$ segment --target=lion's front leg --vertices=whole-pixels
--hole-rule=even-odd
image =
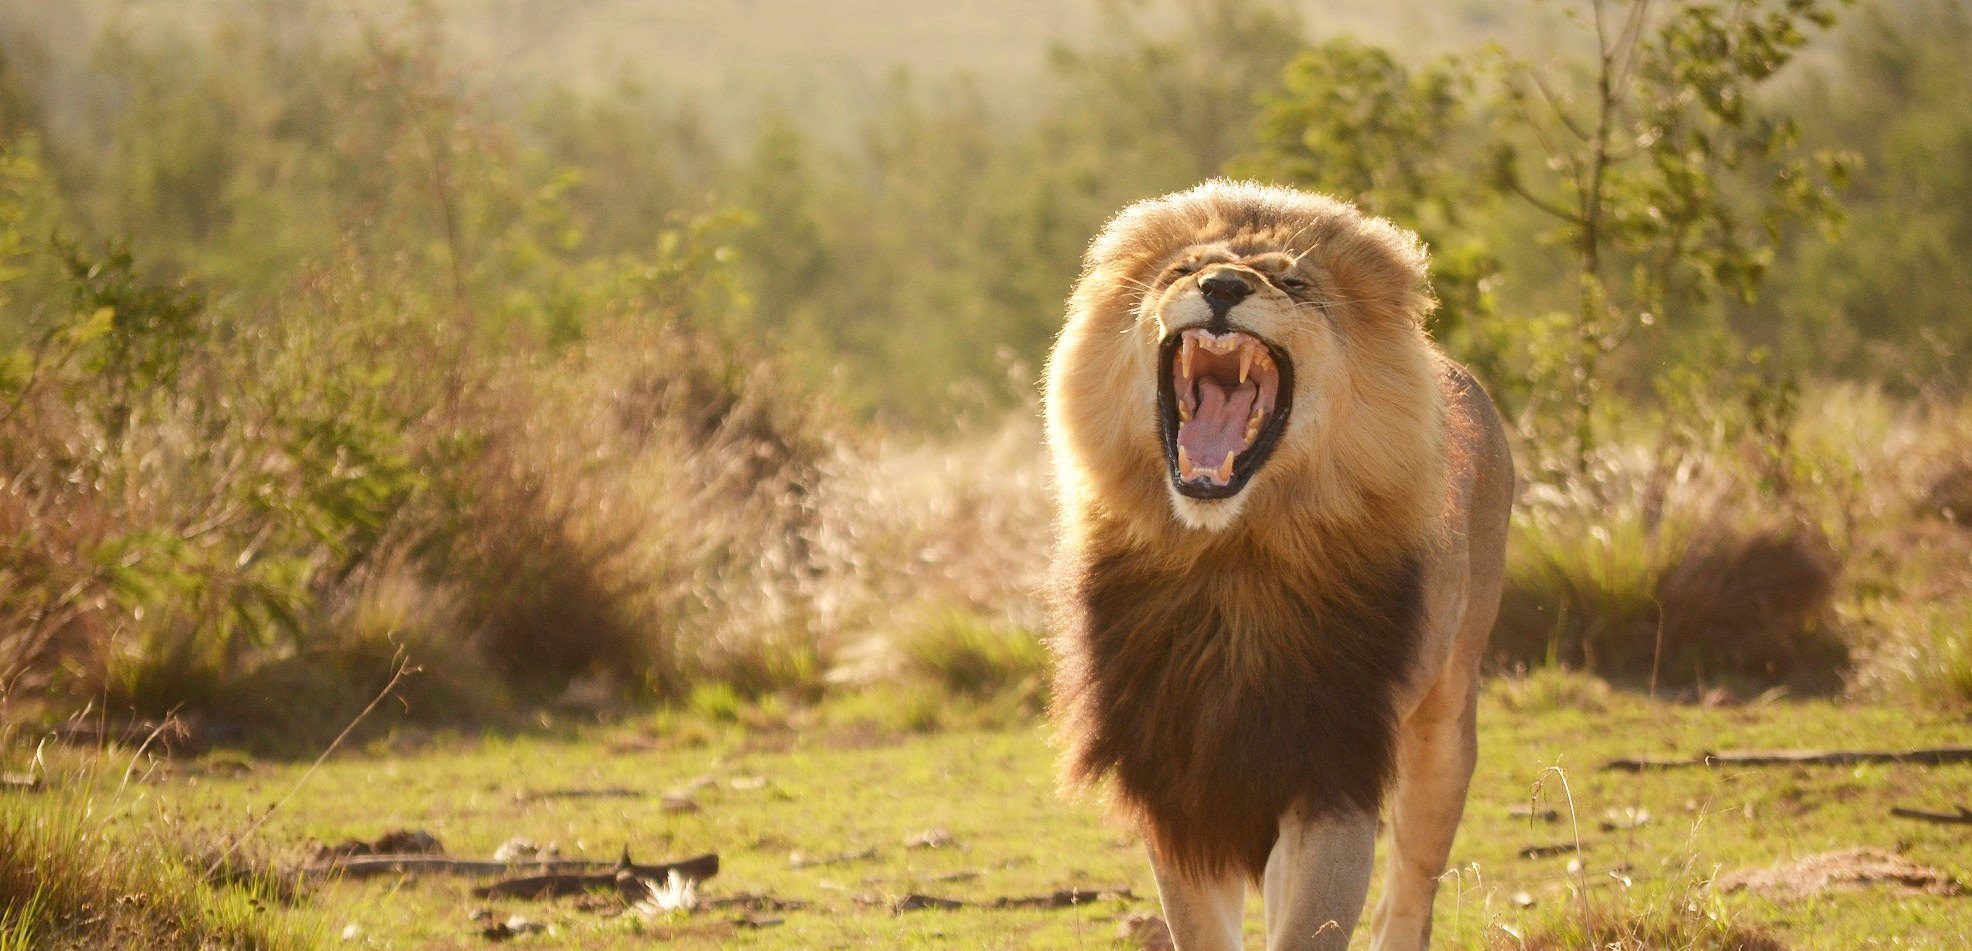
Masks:
[[[1373,918],[1373,948],[1377,951],[1421,951],[1429,946],[1434,899],[1456,835],[1476,759],[1475,688],[1467,682],[1448,688],[1455,697],[1462,687],[1465,696],[1447,704],[1449,712],[1429,702],[1406,722],[1399,744],[1398,780],[1390,800],[1391,830],[1386,887]]]
[[[1377,827],[1376,816],[1358,813],[1320,817],[1306,816],[1298,806],[1281,818],[1280,835],[1265,867],[1263,887],[1269,951],[1339,951],[1345,949],[1364,906],[1370,880]]]
[[[1246,883],[1238,872],[1229,871],[1214,879],[1202,881],[1183,874],[1174,867],[1160,861],[1154,847],[1150,850],[1153,869],[1166,921],[1178,951],[1238,951],[1241,947],[1241,927]]]

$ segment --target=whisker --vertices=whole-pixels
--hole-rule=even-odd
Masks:
[[[1324,307],[1366,303],[1373,304],[1391,304],[1397,302],[1393,299],[1377,297],[1342,300],[1336,299],[1320,299],[1308,302],[1301,302],[1296,304],[1297,307],[1312,304]]]
[[[1309,229],[1319,222],[1319,218],[1309,221],[1293,232],[1287,238],[1280,242],[1283,246],[1291,245],[1294,241]],[[1302,256],[1313,250],[1313,245],[1302,252]],[[1295,259],[1298,265],[1300,256]]]

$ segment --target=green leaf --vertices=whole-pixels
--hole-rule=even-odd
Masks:
[[[79,345],[85,345],[107,337],[115,327],[116,310],[112,307],[105,306],[97,308],[85,316],[80,316],[63,332],[70,342]]]

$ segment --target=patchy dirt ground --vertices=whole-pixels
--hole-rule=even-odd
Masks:
[[[1776,864],[1763,869],[1735,871],[1719,878],[1717,887],[1726,892],[1745,890],[1770,898],[1802,899],[1839,889],[1885,888],[1890,890],[1950,896],[1964,895],[1964,886],[1950,874],[1877,848],[1856,848],[1818,854]]]

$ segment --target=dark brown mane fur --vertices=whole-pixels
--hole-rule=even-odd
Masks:
[[[1317,815],[1350,808],[1375,813],[1394,766],[1395,695],[1413,655],[1422,611],[1419,559],[1406,554],[1345,586],[1309,577],[1301,566],[1270,560],[1263,549],[1231,534],[1191,564],[1176,564],[1147,552],[1093,545],[1064,567],[1055,702],[1067,741],[1070,776],[1087,784],[1111,778],[1120,806],[1139,817],[1152,844],[1165,859],[1194,874],[1213,874],[1237,867],[1258,878],[1275,841],[1280,815],[1297,804]]]

